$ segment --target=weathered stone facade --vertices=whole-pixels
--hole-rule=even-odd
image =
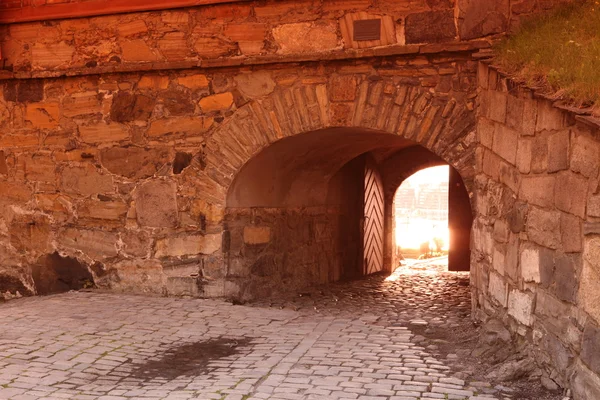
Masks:
[[[577,399],[600,399],[598,355],[600,313],[598,306],[600,282],[598,271],[597,201],[600,164],[600,127],[555,106],[548,100],[534,96],[532,91],[515,86],[495,71],[482,64],[479,73],[480,92],[479,97],[478,139],[476,187],[477,201],[472,254],[472,277],[474,308],[480,312],[480,318],[499,317],[515,334],[533,342],[538,362],[545,367],[549,377],[563,387],[571,386]]]
[[[44,294],[92,285],[114,291],[244,299],[360,276],[363,175],[366,157],[380,168],[386,200],[386,269],[392,268],[391,201],[394,190],[412,171],[447,162],[459,172],[468,191],[476,221],[471,235],[473,305],[478,319],[500,318],[515,335],[536,344],[538,361],[557,384],[573,387],[576,399],[599,399],[600,373],[597,357],[599,334],[597,231],[600,215],[598,192],[600,145],[598,130],[513,84],[478,62],[474,54],[490,44],[481,38],[517,27],[520,18],[551,7],[556,1],[369,1],[308,0],[304,1],[246,1],[171,10],[10,24],[0,27],[4,68],[0,73],[0,295],[5,296]],[[353,20],[381,19],[380,41],[353,41]]]

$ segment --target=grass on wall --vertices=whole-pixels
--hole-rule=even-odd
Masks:
[[[578,0],[575,4],[564,6],[555,11],[524,23],[518,32],[500,42],[495,49],[495,64],[499,65],[503,71],[532,87],[540,88],[547,93],[570,100],[578,106],[600,106],[600,1]]]

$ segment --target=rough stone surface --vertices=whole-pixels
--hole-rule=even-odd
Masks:
[[[273,36],[276,43],[279,47],[278,53],[282,54],[297,53],[304,53],[321,52],[336,49],[339,44],[335,26],[332,24],[323,24],[303,23],[296,23],[281,25],[277,27],[273,30]]]
[[[533,322],[534,299],[534,295],[530,293],[522,292],[518,290],[511,290],[508,299],[508,314],[514,317],[518,322],[530,327]]]
[[[453,10],[441,10],[439,11],[430,11],[419,13],[409,15],[406,19],[405,33],[406,37],[406,43],[422,43],[452,41],[456,36],[456,27],[454,21]]]
[[[110,114],[113,121],[118,122],[129,122],[139,120],[146,120],[151,116],[155,103],[154,99],[150,97],[142,95],[136,95],[129,92],[118,92],[113,98]]]
[[[548,138],[548,172],[554,172],[567,169],[569,166],[570,142],[570,130],[555,133]]]
[[[86,164],[80,167],[76,166],[70,166],[65,168],[62,172],[61,187],[64,192],[77,195],[89,196],[97,194],[102,194],[111,192],[114,190],[112,177],[106,174],[100,173],[97,168],[90,164]]]
[[[103,167],[112,173],[132,179],[141,179],[150,177],[155,175],[160,168],[170,160],[170,151],[166,149],[156,148],[124,147],[111,147],[100,150],[100,159]]]
[[[177,188],[175,183],[171,181],[161,180],[153,180],[142,184],[137,191],[135,199],[137,221],[141,226],[170,228],[178,226],[178,209],[176,193]]]
[[[589,369],[597,374],[600,374],[600,360],[597,355],[600,353],[600,328],[594,322],[588,322],[585,327],[583,335],[581,357],[583,362],[587,365]]]
[[[210,235],[192,235],[181,237],[170,238],[157,241],[155,257],[159,258],[166,257],[196,256],[200,254],[211,254],[217,251],[221,248],[221,235],[215,234]]]

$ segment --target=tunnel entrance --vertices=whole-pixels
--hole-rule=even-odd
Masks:
[[[301,134],[281,139],[266,147],[251,159],[240,169],[228,191],[225,218],[225,237],[224,250],[227,268],[227,281],[236,286],[242,300],[271,295],[281,291],[298,291],[308,286],[353,279],[380,272],[392,273],[393,269],[393,195],[400,183],[414,172],[427,166],[445,164],[444,160],[425,148],[402,137],[365,129],[343,128],[331,128]]]
[[[406,265],[425,259],[438,258],[437,263],[447,263],[449,271],[469,271],[470,261],[470,234],[472,219],[469,196],[459,173],[452,166],[446,165],[425,168],[413,174],[401,183],[394,196],[393,212],[394,266]]]

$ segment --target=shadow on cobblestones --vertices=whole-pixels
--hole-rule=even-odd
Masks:
[[[235,339],[225,338],[217,338],[199,342],[186,344],[166,350],[164,353],[159,354],[142,364],[135,364],[130,377],[147,381],[153,380],[159,378],[170,380],[183,376],[200,376],[208,374],[214,370],[217,366],[211,366],[211,362],[217,361],[234,355],[240,352],[240,348],[246,348],[250,345],[251,339],[247,338],[239,338]]]

